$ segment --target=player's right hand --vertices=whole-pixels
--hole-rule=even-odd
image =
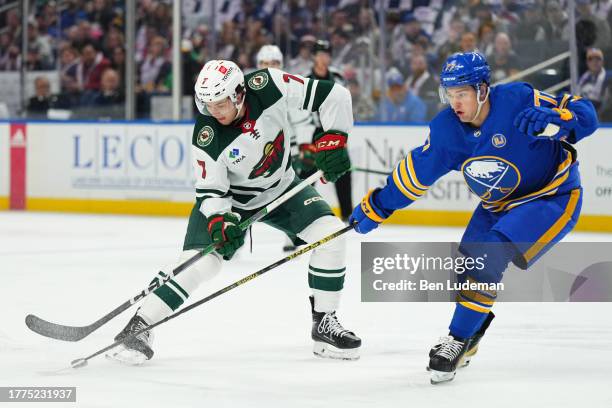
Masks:
[[[377,187],[377,189],[369,191],[363,198],[360,204],[356,206],[349,218],[349,224],[354,226],[355,229],[358,233],[365,234],[378,227],[378,225],[384,221],[391,213],[377,206],[374,201],[375,194],[381,189]]]
[[[246,231],[241,230],[239,226],[239,215],[231,212],[221,213],[210,216],[208,220],[208,231],[218,253],[222,255],[225,260],[230,260],[236,252],[244,243]]]
[[[565,137],[576,127],[577,123],[576,115],[568,109],[551,108],[541,107],[530,107],[520,112],[514,120],[514,125],[522,132],[528,135],[536,137],[541,136],[541,134],[549,124],[557,125],[560,130],[555,135],[549,136],[555,139],[561,139]]]

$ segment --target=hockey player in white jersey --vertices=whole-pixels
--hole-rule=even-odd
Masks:
[[[224,260],[229,260],[244,243],[245,232],[238,227],[240,221],[246,219],[299,182],[291,165],[289,141],[284,132],[289,128],[287,110],[298,109],[319,112],[324,131],[316,137],[316,163],[328,181],[334,182],[351,167],[345,145],[353,123],[350,94],[344,87],[329,81],[309,79],[273,68],[254,71],[245,77],[239,67],[231,61],[213,60],[205,64],[195,84],[195,99],[199,112],[192,137],[192,154],[196,180],[196,202],[190,216],[182,253],[178,262],[182,262],[210,244],[216,245],[216,251],[204,257],[150,295],[121,332],[115,338],[116,342],[164,318],[179,308],[200,284],[218,274]],[[344,359],[358,359],[361,339],[342,326],[336,316],[346,269],[345,239],[341,236],[314,250],[309,261],[308,280],[312,293],[310,299],[313,323],[311,329],[315,356]],[[314,242],[344,226],[313,187],[309,186],[261,220],[284,232],[297,244]],[[130,364],[141,364],[153,357],[152,332],[146,331],[135,337],[131,337],[106,357]]]

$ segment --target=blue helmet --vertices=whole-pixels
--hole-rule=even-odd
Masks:
[[[483,82],[489,84],[490,76],[490,68],[484,56],[478,52],[467,52],[463,53],[456,53],[447,58],[440,75],[441,87],[444,88],[470,85],[476,87]]]

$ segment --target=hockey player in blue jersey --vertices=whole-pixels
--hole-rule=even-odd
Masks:
[[[589,101],[567,94],[556,97],[537,90],[525,83],[512,83],[489,87],[490,69],[484,57],[476,52],[456,54],[448,58],[442,69],[440,96],[450,106],[438,114],[429,124],[430,132],[425,143],[409,152],[389,176],[385,187],[371,190],[353,211],[350,221],[358,232],[364,234],[374,229],[396,210],[407,206],[422,196],[436,180],[451,170],[461,171],[470,190],[481,198],[462,237],[460,248],[463,255],[475,258],[487,253],[486,268],[469,270],[459,278],[484,283],[498,283],[510,262],[525,270],[574,228],[579,216],[582,192],[575,149],[571,145],[595,131],[598,125],[595,110]],[[458,367],[465,366],[476,351],[479,342],[494,316],[491,310],[496,298],[496,292],[462,290],[458,294],[449,335],[430,350],[429,370],[433,384],[452,380]]]

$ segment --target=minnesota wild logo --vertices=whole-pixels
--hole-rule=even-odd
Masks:
[[[262,72],[257,74],[256,74],[252,77],[249,79],[248,84],[249,87],[254,90],[259,90],[265,87],[269,81],[269,77],[267,73],[266,72]]]
[[[284,134],[281,130],[274,141],[266,143],[262,157],[254,167],[249,176],[249,179],[253,179],[259,177],[269,177],[279,169],[282,163],[284,155]]]
[[[200,131],[198,134],[196,142],[201,147],[205,147],[209,145],[212,141],[214,137],[214,130],[209,126],[204,126]]]

